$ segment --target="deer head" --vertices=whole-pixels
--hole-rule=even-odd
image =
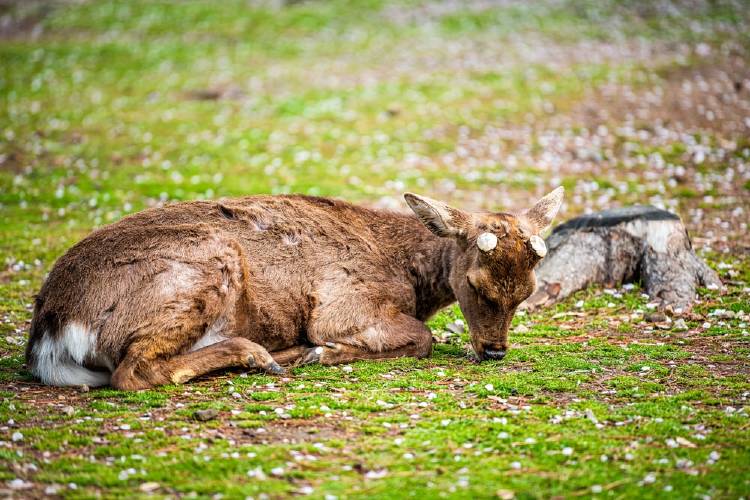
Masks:
[[[406,201],[425,226],[439,237],[455,239],[458,249],[451,264],[450,285],[469,326],[472,346],[479,359],[503,359],[508,348],[508,330],[517,306],[534,292],[536,284],[534,267],[546,254],[546,246],[540,234],[549,227],[562,202],[564,190],[559,186],[540,200],[530,209],[515,215],[507,213],[469,213],[451,207],[441,202],[409,193],[404,194]]]

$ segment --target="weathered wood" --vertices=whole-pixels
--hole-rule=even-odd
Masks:
[[[662,307],[670,306],[675,309],[686,309],[695,299],[697,286],[721,287],[720,278],[694,252],[686,229],[678,216],[670,212],[649,206],[634,206],[604,211],[576,218],[557,226],[547,240],[548,254],[536,268],[537,290],[522,306],[531,309],[551,305],[564,299],[573,293],[594,284],[612,287],[631,282],[640,282],[645,292]]]

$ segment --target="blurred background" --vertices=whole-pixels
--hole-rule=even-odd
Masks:
[[[606,0],[342,1],[106,1],[4,0],[0,5],[0,201],[4,258],[10,269],[46,264],[92,228],[118,219],[129,212],[175,200],[289,192],[339,197],[378,206],[403,209],[402,191],[413,190],[468,208],[515,211],[559,184],[569,192],[560,218],[625,204],[648,203],[680,212],[704,250],[746,253],[750,149],[749,4],[739,0],[614,1]]]

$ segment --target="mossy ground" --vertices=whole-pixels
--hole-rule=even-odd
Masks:
[[[614,497],[733,498],[750,496],[750,337],[748,333],[750,263],[747,231],[750,147],[748,8],[741,2],[627,2],[576,0],[557,2],[391,2],[385,1],[229,2],[26,2],[2,6],[0,105],[0,335],[0,479],[4,493],[21,497],[199,496],[235,498],[308,494],[314,497]],[[294,369],[287,379],[237,372],[140,393],[49,388],[34,382],[22,367],[32,299],[56,258],[93,228],[143,208],[176,200],[264,193],[298,192],[339,197],[384,207],[399,207],[401,191],[415,190],[466,208],[520,209],[558,183],[569,191],[562,217],[627,203],[654,203],[680,212],[700,253],[728,285],[725,291],[703,290],[694,311],[682,315],[687,331],[670,321],[646,321],[652,306],[636,287],[588,290],[549,310],[515,317],[511,352],[502,363],[471,364],[465,354],[467,335],[445,336],[446,326],[462,316],[454,306],[429,322],[440,342],[431,358],[356,363],[348,367],[308,366]],[[205,423],[194,419],[196,409],[218,409],[218,417]]]

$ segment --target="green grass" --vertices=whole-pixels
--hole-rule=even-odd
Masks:
[[[645,203],[671,192],[692,232],[691,209],[704,208],[706,221],[725,217],[737,206],[748,209],[749,180],[726,158],[741,160],[749,142],[714,130],[688,131],[696,142],[717,147],[735,141],[733,154],[694,165],[684,136],[656,141],[622,131],[623,115],[610,116],[611,141],[591,149],[601,157],[578,172],[539,159],[557,147],[546,132],[592,139],[595,130],[581,112],[598,89],[625,84],[635,93],[664,87],[675,72],[710,66],[691,52],[700,43],[747,61],[749,15],[740,2],[668,3],[575,0],[499,5],[378,1],[232,2],[200,1],[34,2],[2,7],[11,28],[0,41],[0,389],[0,481],[27,480],[29,497],[54,492],[68,498],[173,496],[279,498],[302,492],[316,497],[604,497],[738,498],[750,495],[748,284],[750,261],[740,245],[700,252],[729,284],[724,292],[702,290],[685,332],[644,320],[650,305],[639,289],[586,290],[544,312],[517,314],[506,360],[473,365],[466,357],[467,332],[436,345],[432,358],[353,363],[350,371],[313,365],[294,369],[288,378],[234,372],[140,393],[43,388],[23,369],[23,353],[33,297],[57,257],[91,230],[140,209],[172,201],[263,193],[298,192],[393,206],[408,189],[484,209],[522,209],[549,185],[563,184],[569,192],[566,217],[596,206],[594,201],[606,193],[610,204]],[[653,184],[649,163],[621,163],[621,151],[687,167],[693,177],[676,187]],[[463,315],[454,305],[428,322],[437,337]],[[215,420],[198,422],[194,411],[210,407],[220,412]],[[603,47],[617,47],[621,55],[588,57]],[[639,44],[653,51],[645,58],[624,49]],[[717,180],[732,170],[734,191]],[[732,318],[716,318],[718,308],[735,312]],[[558,115],[571,120],[549,125]],[[652,132],[656,123],[637,124]]]

